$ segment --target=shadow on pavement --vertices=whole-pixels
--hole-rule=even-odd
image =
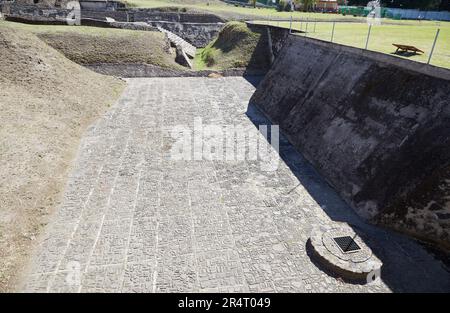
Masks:
[[[301,154],[292,146],[280,129],[280,145],[279,154],[280,158],[290,169],[299,181],[299,185],[303,186],[333,222],[347,222],[372,250],[375,255],[384,263],[381,272],[381,280],[394,292],[450,292],[450,274],[445,268],[442,262],[437,260],[415,241],[403,235],[369,224],[360,218],[356,213],[338,194]],[[270,121],[253,103],[249,103],[246,114],[257,128],[261,125],[273,125]],[[258,82],[257,78],[246,78],[253,84]],[[318,267],[326,273],[330,274],[327,270]],[[270,131],[267,138],[271,138]]]

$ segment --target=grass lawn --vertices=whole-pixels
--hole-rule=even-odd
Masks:
[[[440,33],[431,62],[435,66],[450,68],[450,23],[441,22],[439,26],[434,22],[427,22],[420,25],[417,22],[415,25],[399,24],[400,25],[389,24],[373,25],[368,47],[371,50],[388,54],[393,54],[396,49],[392,44],[395,43],[399,44],[412,45],[424,51],[425,53],[404,58],[420,62],[427,62],[433,43],[436,34],[437,28],[441,29]],[[365,23],[344,23],[336,23],[333,42],[345,45],[361,48],[365,48],[369,26]],[[307,37],[330,41],[333,27],[333,23],[329,22],[308,22]],[[293,29],[306,31],[306,22],[293,22]],[[289,22],[279,22],[273,21],[268,24],[289,28]],[[267,21],[260,21],[258,23],[267,24]]]

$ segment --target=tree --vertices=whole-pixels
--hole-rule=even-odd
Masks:
[[[303,4],[303,9],[306,11],[310,11],[312,10],[314,5],[316,2],[316,0],[301,0],[302,6]]]

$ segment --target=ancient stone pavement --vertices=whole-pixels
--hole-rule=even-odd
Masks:
[[[292,147],[281,137],[281,161],[275,172],[262,171],[258,161],[221,161],[217,160],[179,161],[171,159],[171,149],[174,143],[171,132],[177,124],[192,127],[195,118],[201,117],[203,124],[245,126],[257,135],[262,136],[254,124],[267,123],[254,107],[248,108],[248,101],[255,88],[247,79],[235,78],[169,78],[131,79],[127,89],[119,102],[85,134],[60,207],[45,232],[31,262],[21,290],[35,292],[319,292],[450,291],[450,276],[444,266],[418,244],[399,235],[365,224],[355,214]],[[384,263],[381,279],[369,284],[352,284],[328,275],[312,262],[305,247],[312,226],[344,220],[367,239],[367,243]]]

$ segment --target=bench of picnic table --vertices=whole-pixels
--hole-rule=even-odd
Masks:
[[[393,46],[397,47],[396,53],[398,53],[400,50],[406,52],[410,51],[416,53],[421,52],[419,53],[423,53],[425,52],[413,46],[407,45],[397,44],[393,44]]]

